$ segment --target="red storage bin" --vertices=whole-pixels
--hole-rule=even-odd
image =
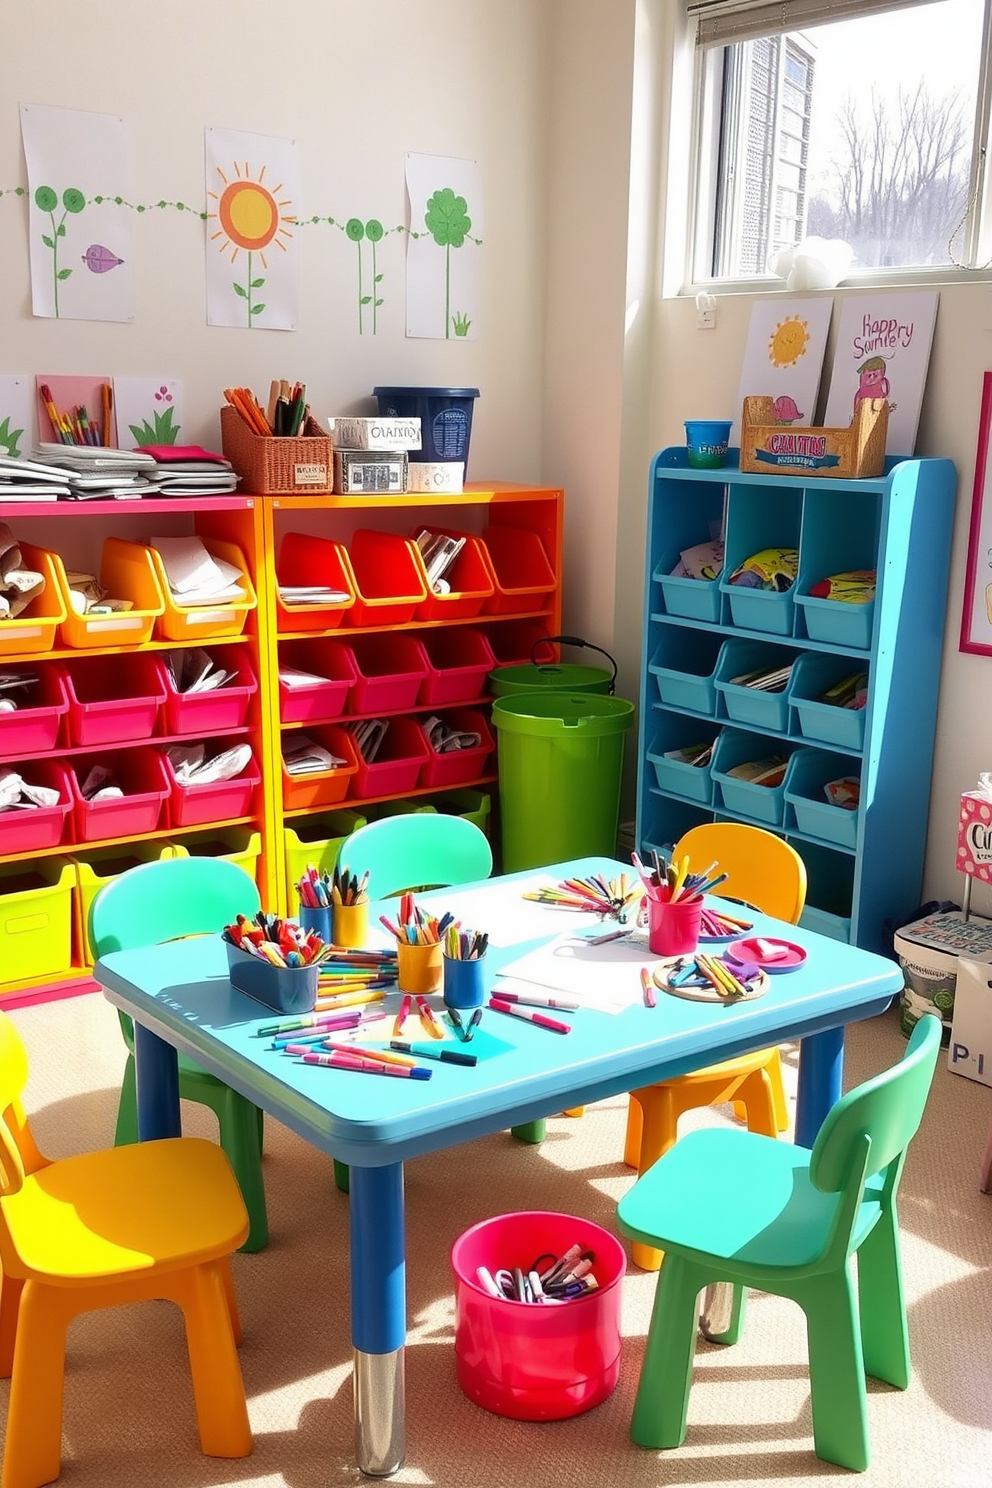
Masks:
[[[285,535],[280,546],[276,567],[277,584],[294,586],[319,585],[333,588],[348,596],[339,601],[316,604],[292,604],[284,602],[277,587],[276,600],[279,632],[284,633],[334,629],[340,626],[355,600],[355,580],[346,551],[338,542],[302,533],[290,532]]]
[[[350,710],[352,714],[373,714],[399,711],[415,706],[422,685],[430,670],[428,658],[419,640],[405,634],[385,634],[357,637],[350,643],[355,667],[355,683],[351,693]]]
[[[343,715],[348,695],[356,679],[353,651],[348,644],[332,640],[313,639],[279,644],[280,670],[283,665],[317,676],[325,680],[292,688],[279,679],[280,722],[284,724],[297,722],[330,721]]]
[[[161,757],[168,786],[168,826],[175,828],[246,817],[253,814],[254,798],[261,781],[260,771],[252,755],[241,774],[232,779],[183,785],[178,782],[169,759],[163,751]],[[209,746],[208,757],[222,752],[227,746],[219,741]]]
[[[532,530],[490,525],[482,535],[494,574],[495,592],[485,603],[485,612],[494,614],[535,611],[545,606],[555,590],[555,575],[539,535]]]
[[[0,811],[0,856],[29,853],[56,846],[65,841],[71,841],[71,833],[67,828],[67,818],[72,807],[71,787],[66,772],[60,765],[48,760],[34,760],[23,763],[11,762],[0,767],[13,769],[30,783],[54,788],[59,791],[59,801],[51,807],[14,808]]]
[[[496,665],[496,658],[484,633],[475,628],[427,631],[420,639],[428,660],[430,669],[421,689],[420,699],[423,704],[442,705],[472,701],[485,693],[488,674]]]
[[[283,804],[286,811],[329,806],[340,803],[347,796],[359,770],[359,756],[354,742],[346,729],[338,725],[329,725],[322,727],[308,728],[304,731],[308,737],[321,744],[337,757],[346,760],[346,764],[329,771],[292,777],[283,765]]]
[[[360,755],[356,783],[358,797],[367,797],[396,795],[416,788],[421,771],[427,760],[429,750],[422,731],[416,722],[407,718],[391,719],[373,762],[368,763]]]
[[[232,646],[206,651],[217,667],[236,672],[235,677],[218,689],[205,692],[177,692],[169,666],[164,659],[157,659],[164,689],[163,733],[167,735],[195,735],[202,737],[243,728],[247,723],[252,702],[258,686],[247,648]]]
[[[480,734],[480,744],[474,748],[438,753],[431,749],[428,739],[428,758],[423,770],[421,784],[440,788],[464,784],[484,774],[486,761],[495,749],[496,745],[485,718],[479,710],[459,709],[445,712],[438,715],[445,724],[460,730],[476,732]]]
[[[169,793],[169,784],[162,755],[153,748],[138,748],[100,757],[81,759],[73,758],[68,774],[72,791],[74,840],[78,843],[107,839],[139,836],[153,832],[160,826],[164,805]],[[94,763],[112,767],[124,796],[100,801],[85,801],[78,788]]]
[[[40,666],[4,667],[4,671],[36,677],[36,681],[23,688],[18,688],[7,694],[18,704],[15,712],[0,712],[0,755],[9,758],[16,754],[42,753],[53,749],[58,741],[62,720],[69,707],[62,668],[48,662]]]
[[[119,742],[149,739],[155,732],[160,709],[165,700],[165,687],[159,664],[152,655],[121,655],[101,656],[69,663],[66,668],[65,683],[69,707],[68,728],[70,745],[77,747],[100,747]]]
[[[418,606],[428,597],[423,567],[415,543],[394,534],[359,528],[353,535],[348,553],[354,578],[356,596],[354,605],[344,613],[352,626],[404,625],[412,621]]]
[[[420,621],[453,620],[471,618],[481,613],[484,603],[494,595],[495,582],[492,570],[480,540],[474,536],[431,527],[430,531],[442,531],[450,537],[464,537],[465,544],[444,576],[451,590],[446,594],[435,594],[430,587],[426,567],[420,558],[427,598],[417,607],[416,617]]]
[[[546,640],[550,632],[547,623],[541,620],[523,620],[504,623],[492,626],[487,633],[498,666],[531,663],[534,658],[532,653],[535,643]],[[537,661],[543,665],[557,660],[559,655],[558,648],[544,645],[537,653]]]

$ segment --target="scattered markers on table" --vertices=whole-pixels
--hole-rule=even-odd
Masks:
[[[527,900],[595,913],[625,922],[631,910],[641,899],[641,889],[623,873],[617,878],[606,880],[600,873],[584,878],[574,878],[560,882],[556,887],[542,886],[536,890],[524,891],[523,896]]]

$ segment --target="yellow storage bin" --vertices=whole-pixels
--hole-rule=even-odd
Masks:
[[[104,542],[98,579],[108,598],[131,601],[131,609],[101,614],[80,614],[73,609],[66,570],[62,558],[53,554],[54,569],[66,617],[59,627],[59,638],[62,645],[79,649],[115,645],[119,647],[139,646],[149,641],[157,618],[163,614],[165,606],[162,590],[152,564],[150,550],[140,544],[109,536]]]
[[[173,844],[174,852],[177,857],[192,856],[219,858],[236,863],[257,883],[258,860],[261,854],[261,833],[250,828],[231,828],[221,831],[213,831],[205,835],[193,835]]]
[[[172,844],[160,842],[136,843],[95,849],[82,857],[71,857],[76,882],[80,930],[80,942],[88,965],[96,959],[89,942],[88,931],[89,912],[94,899],[103,887],[128,870],[145,863],[171,858],[175,855]]]
[[[314,865],[319,871],[331,873],[336,865],[342,843],[353,832],[366,824],[366,816],[347,807],[339,810],[312,816],[295,822],[293,827],[284,826],[285,858],[291,913],[297,913],[299,905],[296,887],[310,864]]]
[[[164,600],[164,613],[157,619],[155,631],[157,639],[201,642],[214,638],[238,635],[243,632],[249,612],[256,608],[257,600],[245,557],[238,545],[218,539],[200,539],[211,556],[225,561],[241,570],[241,584],[246,596],[241,600],[231,600],[215,605],[182,606],[172,594],[161,557],[154,548],[147,548]]]
[[[19,864],[0,865],[0,993],[6,985],[67,972],[72,968],[72,901],[76,875],[73,863],[63,858],[39,859],[29,867]]]
[[[17,654],[34,654],[54,649],[56,632],[60,623],[66,619],[67,611],[61,595],[55,569],[55,555],[48,551],[20,541],[19,547],[23,564],[28,569],[42,573],[46,586],[16,617],[0,620],[0,659]]]

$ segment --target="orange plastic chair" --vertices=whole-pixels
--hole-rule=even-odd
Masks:
[[[174,1300],[183,1310],[201,1448],[206,1455],[235,1458],[249,1455],[253,1445],[236,1347],[241,1336],[228,1258],[248,1234],[248,1215],[230,1164],[219,1145],[201,1139],[179,1138],[112,1148],[53,1161],[43,1155],[34,1142],[21,1100],[28,1074],[27,1053],[12,1021],[0,1012],[0,1374],[11,1379],[1,1488],[39,1488],[59,1477],[66,1330],[70,1322],[83,1312],[154,1299]]]
[[[745,1120],[750,1131],[773,1137],[788,1127],[788,1112],[777,1047],[747,1054],[631,1092],[625,1141],[624,1162],[642,1175],[676,1142],[678,1118],[687,1110],[731,1101],[738,1117]],[[688,831],[676,844],[673,855],[704,867],[714,859],[728,876],[722,888],[725,896],[743,899],[762,912],[796,924],[806,901],[806,870],[801,857],[786,841],[763,829],[736,822],[706,823]],[[645,1270],[659,1270],[663,1252],[635,1240],[632,1247],[633,1260]]]

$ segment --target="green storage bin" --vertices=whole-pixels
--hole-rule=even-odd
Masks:
[[[495,698],[547,691],[579,693],[613,694],[617,673],[617,664],[609,652],[579,637],[556,635],[537,640],[531,645],[531,663],[500,666],[489,673],[489,684]],[[610,661],[610,669],[578,664],[566,664],[556,661],[541,663],[535,661],[541,647],[552,648],[557,644],[596,651]]]
[[[437,812],[461,817],[470,821],[488,835],[488,821],[491,809],[491,798],[489,793],[472,788],[456,788],[431,798],[433,806]]]
[[[312,863],[320,872],[332,873],[337,863],[341,846],[347,837],[368,821],[365,815],[347,807],[336,811],[294,820],[294,826],[284,825],[284,848],[289,897],[293,914],[298,910],[298,896],[295,888]]]
[[[589,855],[615,856],[619,813],[624,736],[635,720],[633,703],[597,693],[546,692],[497,698],[491,717],[497,732],[503,872],[513,872]]]

